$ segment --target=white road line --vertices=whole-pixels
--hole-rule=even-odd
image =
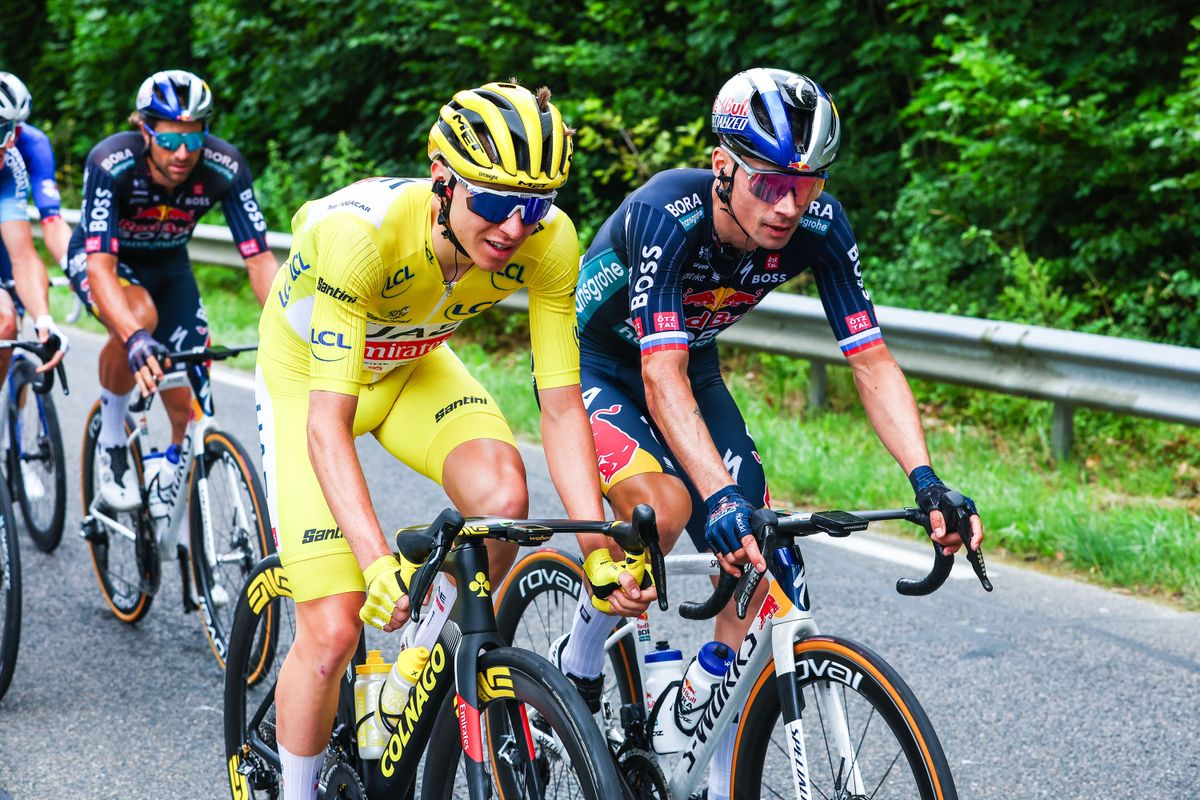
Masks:
[[[819,537],[810,538],[806,543],[813,542],[821,543],[857,554],[895,563],[912,571],[911,578],[926,574],[932,565],[932,548],[926,551],[920,552],[887,543],[876,538],[861,536],[853,536],[845,538]],[[968,564],[956,564],[956,568],[950,573],[950,578],[956,580],[975,580],[974,573]],[[994,578],[997,573],[989,566],[989,576]]]

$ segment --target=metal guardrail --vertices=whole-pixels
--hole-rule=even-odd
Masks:
[[[1040,327],[882,306],[875,307],[889,349],[909,376],[1053,402],[1052,448],[1060,458],[1069,454],[1072,446],[1074,409],[1080,406],[1200,426],[1200,350]],[[824,405],[827,364],[844,364],[818,299],[788,294],[771,294],[755,310],[721,336],[723,342],[812,361],[809,400],[814,407]],[[200,224],[188,248],[193,260],[234,267],[244,266],[226,227]],[[271,231],[267,237],[272,251],[282,264],[291,247],[291,235]],[[512,295],[500,305],[512,309],[527,309],[526,294]],[[77,224],[79,211],[63,210],[68,223]]]

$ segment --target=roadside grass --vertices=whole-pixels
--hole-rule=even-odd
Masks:
[[[1184,426],[1085,410],[1076,413],[1075,457],[1059,463],[1049,453],[1050,404],[913,380],[936,470],[949,484],[970,494],[983,512],[987,530],[987,549],[1109,585],[1200,610],[1200,432]],[[872,508],[913,503],[906,478],[875,436],[861,408],[847,368],[829,369],[828,401],[824,409],[806,408],[807,362],[731,348],[723,352],[723,370],[766,464],[773,502],[780,507]],[[452,346],[474,375],[492,392],[518,435],[539,441],[539,415],[531,385],[526,316],[493,309],[461,327]],[[198,264],[196,271],[215,343],[234,345],[257,341],[258,308],[243,271]],[[54,315],[61,320],[73,302],[67,291],[54,292]],[[236,366],[253,369],[253,353],[234,360]],[[102,332],[100,325],[85,315],[78,325]]]

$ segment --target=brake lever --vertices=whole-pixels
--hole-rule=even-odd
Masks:
[[[973,551],[970,544],[972,537],[972,532],[970,522],[970,514],[963,512],[958,512],[955,528],[959,535],[965,549],[965,554],[977,578],[985,591],[989,592],[993,591],[993,586],[988,577],[985,563],[981,547]],[[965,500],[964,496],[956,490],[952,490],[946,494],[946,498],[956,504]]]
[[[665,565],[665,557],[661,548],[655,513],[651,505],[639,504],[632,513],[631,527],[649,553],[651,571],[657,595],[657,600],[660,610],[665,611],[669,608],[667,588],[667,573]]]
[[[769,559],[773,558],[776,547],[776,527],[778,523],[778,516],[768,508],[756,510],[751,518],[752,531],[756,531],[755,537],[759,544],[761,552],[767,564],[767,569],[760,573],[750,563],[746,566],[735,590],[736,604],[736,612],[739,619],[745,619],[749,604],[770,565]],[[756,533],[762,531],[761,537]]]

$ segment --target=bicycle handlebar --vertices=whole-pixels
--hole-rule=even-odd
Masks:
[[[198,347],[187,350],[172,352],[167,354],[166,358],[172,362],[191,363],[199,363],[209,361],[222,361],[233,357],[241,353],[257,350],[259,345],[242,345],[231,347],[222,346]]]
[[[497,517],[479,517],[465,518],[454,508],[445,508],[429,526],[412,526],[401,529],[395,534],[396,549],[409,562],[422,564],[413,574],[410,587],[403,587],[411,598],[423,598],[432,586],[434,579],[460,536],[489,538],[515,543],[521,546],[538,546],[560,533],[600,533],[613,538],[628,552],[636,554],[648,551],[658,590],[660,608],[667,610],[667,584],[664,555],[661,550],[653,509],[640,504],[634,511],[632,521],[587,521],[563,519],[537,519],[519,520]],[[420,622],[422,604],[413,599],[411,616],[414,622]]]
[[[920,525],[931,533],[928,515],[919,509],[911,508],[850,512],[834,511],[778,515],[768,509],[759,509],[751,518],[752,531],[771,569],[781,547],[776,540],[783,537],[785,546],[791,545],[795,537],[824,533],[840,538],[865,529],[872,521],[901,520]],[[749,603],[764,575],[747,564],[739,578],[722,571],[712,594],[701,602],[684,602],[680,607],[680,615],[689,620],[711,619],[736,596],[736,610],[740,619],[744,619]],[[954,562],[953,555],[945,552],[940,545],[933,543],[934,562],[928,574],[920,578],[900,578],[896,585],[897,592],[906,596],[928,595],[940,588],[949,577]],[[959,519],[958,530],[967,550],[967,558],[984,589],[989,592],[994,590],[989,579],[981,550],[971,551],[969,519]]]
[[[61,342],[58,336],[51,332],[45,342],[34,340],[18,340],[0,341],[0,349],[18,349],[25,350],[36,356],[43,364],[50,360],[58,352]],[[44,395],[50,392],[53,387],[56,372],[62,386],[64,395],[69,395],[69,386],[64,366],[61,360],[54,369],[36,374],[31,386],[36,393]]]

